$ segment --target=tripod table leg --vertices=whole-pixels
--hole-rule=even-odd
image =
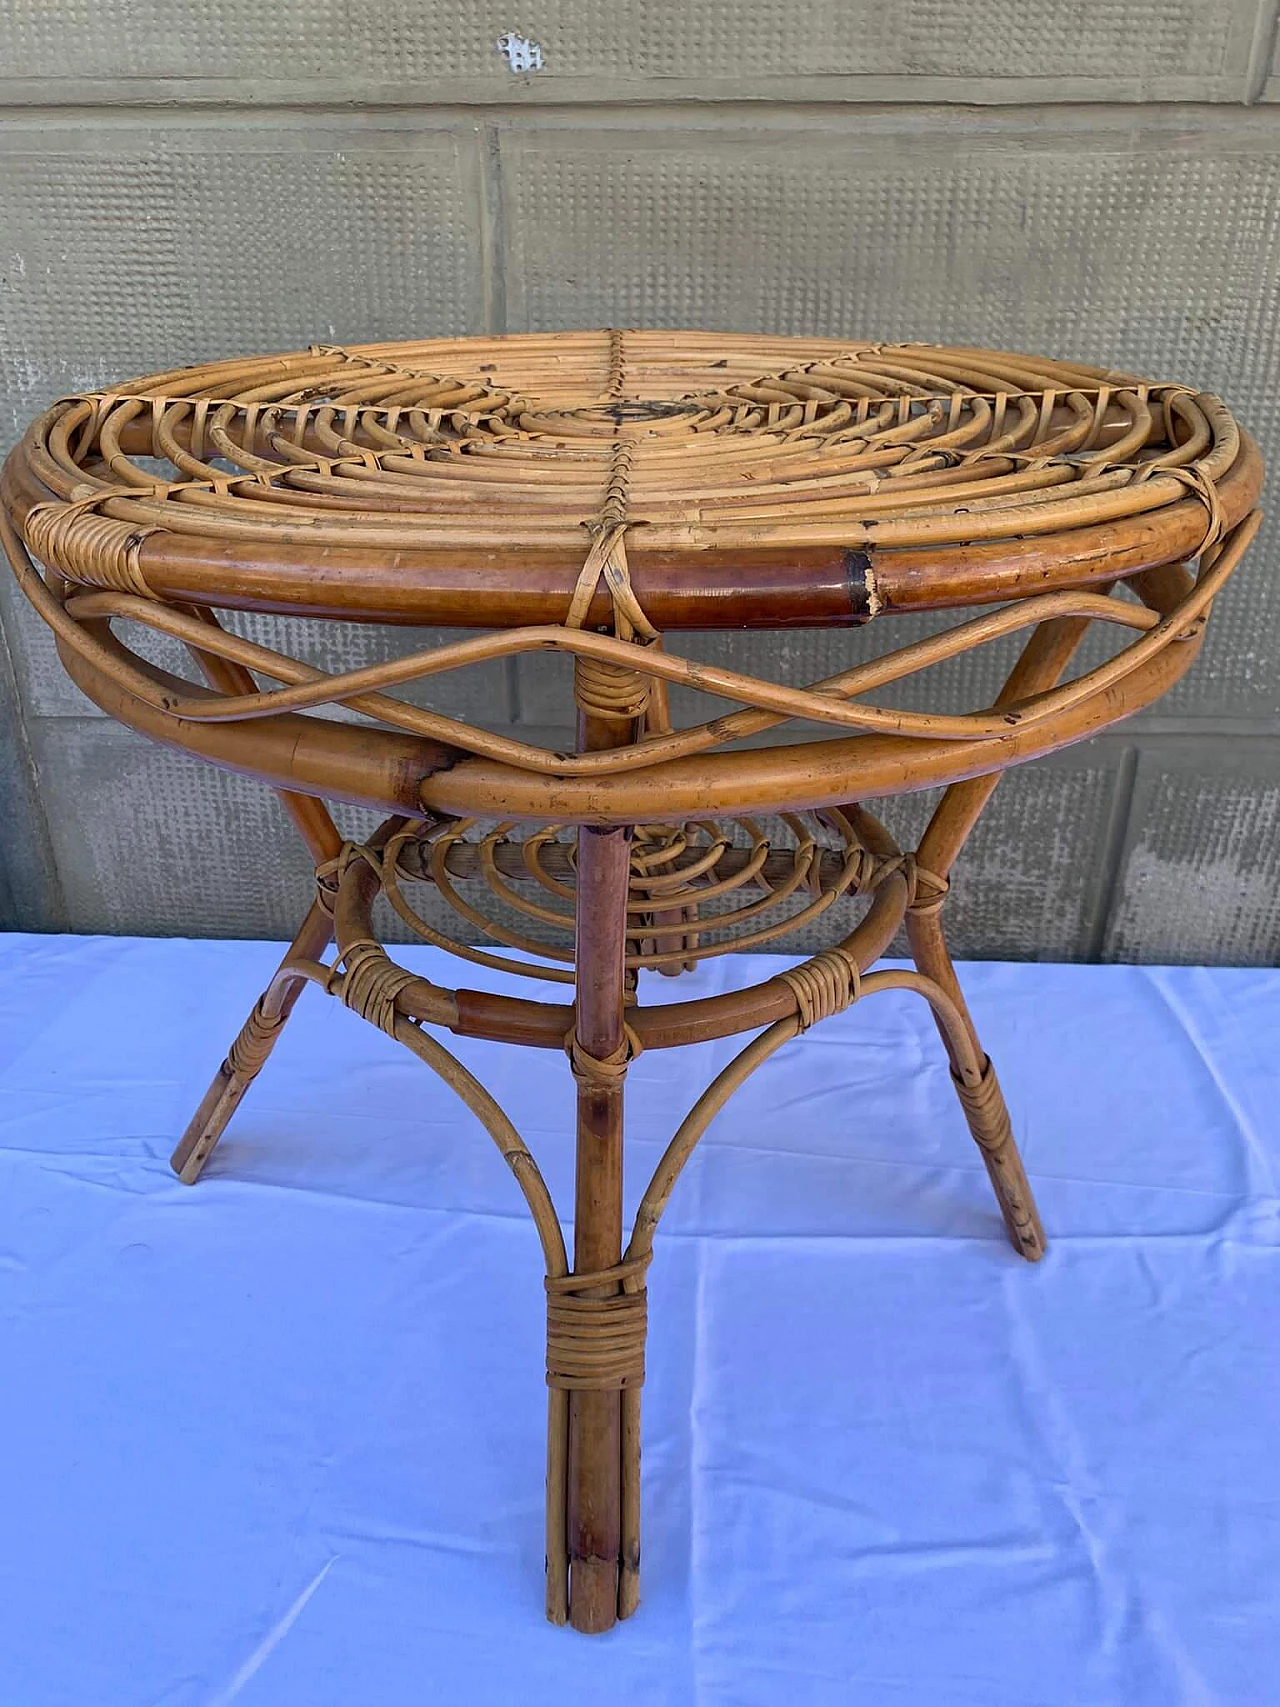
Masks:
[[[1035,1201],[1013,1134],[1008,1110],[991,1060],[983,1051],[957,979],[937,911],[908,914],[907,929],[913,957],[919,972],[940,986],[956,1007],[978,1061],[984,1064],[979,1076],[964,1067],[944,1025],[938,1026],[950,1059],[954,1084],[972,1135],[979,1147],[1011,1241],[1018,1253],[1031,1262],[1044,1256],[1046,1240]]]
[[[332,919],[319,903],[314,903],[270,984],[254,1006],[171,1157],[170,1166],[184,1184],[194,1184],[240,1102],[267,1059],[307,980],[300,975],[291,976],[285,971],[293,959],[315,959],[325,951],[332,934]]]

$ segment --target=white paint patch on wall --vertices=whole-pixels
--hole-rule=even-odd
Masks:
[[[540,70],[544,67],[543,51],[540,44],[513,31],[506,31],[497,39],[496,48],[506,58],[510,71],[514,74]]]

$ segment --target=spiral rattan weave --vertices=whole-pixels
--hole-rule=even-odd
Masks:
[[[647,1320],[644,1280],[660,1215],[695,1144],[739,1084],[782,1043],[880,989],[910,989],[931,1004],[965,1118],[1017,1252],[1035,1261],[1045,1240],[997,1079],[966,1010],[942,932],[953,864],[1004,769],[1110,725],[1159,697],[1195,660],[1213,604],[1257,529],[1261,458],[1220,400],[1185,384],[1023,355],[925,345],[619,330],[333,347],[154,374],[53,404],[4,465],[0,526],[12,568],[74,679],[101,708],[146,735],[273,785],[316,860],[315,899],[278,972],[251,1011],[173,1158],[182,1179],[194,1182],[309,982],[423,1058],[477,1115],[514,1173],[541,1237],[547,1298],[547,1610],[593,1631],[636,1609],[639,1578],[639,1409]],[[579,1097],[573,1262],[539,1164],[496,1102],[429,1028],[565,1051]],[[694,1104],[646,1186],[628,1241],[622,1227],[622,1109],[627,1066],[637,1051],[756,1032]],[[683,630],[891,626],[901,611],[962,611],[951,628],[887,646],[817,683],[778,681],[707,663],[682,649]],[[573,751],[410,703],[396,692],[494,659],[560,656]],[[236,631],[238,610],[480,632],[342,673],[325,672],[291,651],[287,619],[272,646]],[[749,990],[648,1004],[646,974],[677,975],[711,956],[774,942],[848,907],[839,941]],[[372,909],[381,894],[410,929],[460,960],[537,980],[562,1002],[449,987],[400,969],[377,940]],[[944,713],[889,704],[901,683],[1015,636],[1026,643],[993,702]],[[936,784],[945,790],[917,849],[902,849],[864,803]],[[379,807],[387,821],[365,840],[344,839],[325,801]],[[184,677],[156,665],[117,629],[180,641],[192,666]],[[1102,661],[1068,676],[1082,637],[1097,624],[1113,641]],[[871,969],[904,924],[916,971]],[[668,701],[675,686],[706,710],[677,728]],[[429,884],[453,921],[446,929],[411,897]]]
[[[717,557],[733,553],[738,583],[771,593],[763,621],[859,621],[882,610],[993,597],[1026,577],[1025,540],[1035,538],[1040,590],[1101,579],[1079,529],[1124,524],[1134,570],[1184,554],[1206,535],[1202,496],[1219,489],[1228,515],[1246,510],[1257,470],[1224,406],[1184,385],[1036,358],[933,346],[617,332],[333,348],[152,375],[58,406],[30,435],[14,474],[23,493],[83,504],[70,518],[49,511],[36,533],[73,577],[123,590],[280,608],[363,609],[391,620],[442,620],[441,600],[485,587],[502,622],[561,618],[545,601],[578,573],[596,527],[625,523],[638,601],[658,600],[662,628],[701,626],[707,594],[697,581]],[[88,524],[105,516],[142,535],[136,546],[111,551],[117,534]],[[388,578],[371,554],[408,553]],[[589,617],[608,614],[600,587]]]

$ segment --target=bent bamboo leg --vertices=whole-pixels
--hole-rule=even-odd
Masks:
[[[570,1393],[568,1471],[569,1621],[577,1630],[593,1633],[612,1627],[618,1615],[621,1538],[621,1403],[618,1389],[574,1391]],[[583,829],[579,832],[576,949],[578,971],[575,1034],[580,1052],[601,1062],[618,1058],[625,1046],[623,987],[630,838],[627,829]],[[619,1073],[610,1081],[583,1074],[578,1079],[578,1118],[574,1237],[574,1272],[596,1272],[617,1266],[622,1250],[622,1180],[623,1078]]]
[[[277,788],[275,793],[298,830],[317,865],[335,857],[342,845],[342,838],[325,804],[317,798]],[[187,649],[211,687],[229,696],[245,695],[259,691],[252,675],[244,666],[189,645]],[[193,606],[194,613],[210,627],[221,632],[221,626],[212,610],[202,606]]]
[[[958,982],[943,931],[939,908],[910,910],[905,924],[913,958],[920,973],[935,982],[954,1003],[982,1067],[979,1076],[962,1069],[953,1040],[934,1012],[951,1064],[953,1080],[972,1134],[981,1151],[1010,1238],[1018,1252],[1032,1262],[1040,1259],[1046,1248],[1045,1235],[1012,1130],[1009,1114],[992,1064],[981,1045]],[[917,856],[921,867],[945,881],[959,853],[1001,778],[998,772],[954,783],[946,790],[922,838]],[[1048,690],[1058,681],[1089,626],[1085,619],[1059,618],[1041,623],[1033,632],[996,701],[997,706]]]
[[[184,1184],[194,1184],[242,1098],[268,1056],[306,981],[280,976],[291,958],[315,958],[325,951],[333,931],[329,915],[314,903],[274,978],[250,1014],[169,1162]],[[317,799],[284,790],[275,791],[317,864],[335,857],[341,846],[341,837],[324,803]],[[257,691],[252,675],[240,665],[189,646],[190,653],[212,687],[232,695]],[[196,606],[197,614],[214,629],[220,627],[213,612]]]
[[[328,945],[333,929],[330,916],[317,901],[310,909],[273,979],[250,1013],[170,1159],[170,1165],[183,1183],[194,1185],[230,1119],[270,1053],[307,980],[303,975],[291,975],[286,971],[291,961],[318,958]]]
[[[942,989],[954,1005],[981,1070],[977,1074],[963,1062],[953,1039],[935,1009],[934,1016],[950,1061],[953,1082],[973,1138],[978,1145],[1010,1239],[1018,1253],[1031,1262],[1043,1257],[1047,1240],[1012,1130],[1010,1118],[993,1064],[982,1047],[958,981],[943,930],[939,906],[925,910],[908,910],[906,928],[912,956],[919,972]],[[945,794],[922,839],[918,856],[921,867],[946,880],[953,862],[1000,778],[996,774],[953,785]]]
[[[1008,1110],[991,1060],[982,1048],[961,991],[937,913],[908,914],[907,929],[913,958],[920,973],[940,987],[953,1003],[974,1056],[980,1064],[978,1072],[962,1055],[935,1007],[934,1018],[950,1059],[952,1080],[974,1140],[978,1145],[1010,1239],[1018,1253],[1031,1262],[1043,1257],[1047,1243],[1036,1204],[1013,1134]]]

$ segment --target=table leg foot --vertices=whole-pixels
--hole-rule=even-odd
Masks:
[[[578,1274],[549,1282],[548,1370],[551,1381],[613,1381],[613,1385],[553,1389],[549,1417],[548,1500],[548,1618],[587,1633],[600,1633],[635,1612],[639,1604],[640,1530],[640,1404],[647,1308],[643,1277],[648,1255],[584,1279],[608,1283],[581,1287]]]
[[[953,1081],[971,1132],[980,1149],[1010,1240],[1019,1254],[1029,1261],[1039,1261],[1046,1251],[1046,1239],[1034,1198],[1012,1131],[1009,1113],[994,1067],[988,1058],[980,1078],[971,1086],[953,1072]]]
[[[613,1627],[618,1617],[618,1559],[576,1556],[571,1561],[570,1584],[570,1625],[581,1633],[591,1634],[602,1633]]]
[[[630,1387],[623,1390],[621,1397],[621,1542],[618,1588],[618,1616],[622,1619],[630,1617],[638,1608],[640,1599],[641,1419],[641,1389]]]
[[[267,1059],[296,1002],[306,979],[288,974],[289,962],[297,957],[310,957],[322,953],[330,938],[333,924],[321,906],[314,904],[271,983],[248,1016],[170,1159],[170,1166],[184,1184],[195,1184],[235,1111]]]
[[[182,1183],[190,1185],[196,1182],[218,1141],[256,1074],[235,1073],[229,1059],[224,1061],[170,1158],[170,1166]]]
[[[913,957],[921,974],[933,981],[950,1000],[960,1032],[954,1037],[935,1006],[935,1017],[950,1059],[952,1078],[972,1135],[980,1150],[1012,1245],[1027,1261],[1039,1261],[1048,1246],[1033,1194],[1013,1135],[1009,1112],[993,1065],[981,1045],[958,982],[937,910],[908,914],[907,929]]]

